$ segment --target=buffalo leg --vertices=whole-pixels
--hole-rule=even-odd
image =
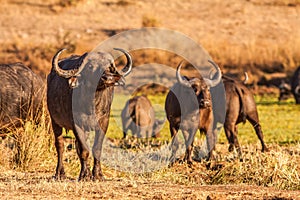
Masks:
[[[127,134],[127,130],[124,130],[123,128],[123,139],[126,139]]]
[[[179,145],[177,136],[178,130],[178,128],[176,128],[170,124],[170,126],[169,126],[172,139],[171,146],[172,154],[171,152],[170,162],[173,163],[176,159],[176,153],[178,149]]]
[[[232,126],[225,124],[224,127],[226,137],[229,143],[229,146],[228,151],[231,152],[233,151],[234,147],[233,132],[233,128],[234,130],[233,126]]]
[[[237,137],[238,133],[238,126],[236,125],[235,124],[233,137],[234,145],[238,153],[240,160],[240,161],[244,160],[242,158],[242,150]]]
[[[94,161],[94,165],[92,173],[93,177],[93,180],[98,180],[103,181],[104,179],[101,168],[100,158],[101,158],[102,151],[102,147],[105,134],[104,135],[103,131],[98,130],[100,131],[96,131],[96,133],[93,148],[92,152],[93,152]]]
[[[81,169],[80,174],[78,180],[80,181],[84,179],[89,179],[90,177],[90,170],[88,166],[89,149],[86,143],[86,133],[80,128],[76,125],[74,126],[77,127],[73,130],[76,138],[76,148],[78,156],[80,160],[81,165]]]
[[[233,152],[234,146],[237,150],[241,161],[242,157],[242,153],[240,145],[238,141],[237,134],[237,125],[229,124],[225,124],[224,129],[225,129],[225,133],[229,143],[229,152]]]
[[[192,164],[192,157],[193,143],[196,132],[195,130],[189,131],[190,132],[183,130],[185,131],[182,131],[185,141],[186,151],[184,160],[189,164]]]
[[[65,175],[63,163],[63,158],[64,144],[64,140],[62,134],[62,128],[58,125],[52,120],[52,126],[55,138],[55,145],[57,153],[57,165],[56,170],[55,179],[58,179],[65,178]]]
[[[262,147],[262,152],[264,152],[268,151],[268,149],[265,144],[264,142],[262,128],[261,130],[261,126],[258,120],[257,121],[258,117],[259,116],[255,116],[249,115],[247,118],[254,128],[257,136],[259,139],[261,143]]]
[[[216,136],[214,132],[214,130],[208,130],[210,131],[206,131],[206,138],[207,146],[208,154],[207,161],[211,160],[215,157],[213,157],[213,152],[215,148],[216,140],[217,140]]]
[[[123,135],[123,139],[125,139],[127,135],[127,133],[129,129],[129,125],[128,121],[125,125],[125,122],[122,122]]]

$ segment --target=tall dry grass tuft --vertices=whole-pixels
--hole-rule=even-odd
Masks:
[[[146,179],[153,181],[160,181],[188,185],[225,185],[229,184],[240,185],[253,185],[269,187],[274,187],[278,189],[295,190],[300,190],[300,184],[299,180],[300,170],[298,163],[300,158],[299,145],[287,148],[274,145],[273,144],[271,152],[267,153],[258,152],[255,145],[249,145],[244,153],[244,161],[240,162],[232,153],[219,155],[218,161],[213,162],[210,169],[206,169],[207,163],[204,161],[196,162],[191,166],[185,163],[176,163],[171,167],[158,170],[151,173],[137,174],[123,174],[118,176],[125,176],[133,180]]]
[[[224,166],[216,172],[211,174],[210,184],[248,184],[262,186],[275,187],[280,189],[299,190],[300,188],[300,171],[298,163],[300,155],[299,148],[299,144],[294,147],[285,148],[277,145],[273,145],[272,150],[268,153],[262,153],[257,151],[254,146],[248,146],[246,151],[244,153],[244,162],[240,162],[236,160],[230,162],[226,162]]]
[[[54,164],[55,154],[53,147],[53,138],[51,133],[50,135],[50,122],[48,114],[45,107],[43,105],[37,118],[33,118],[33,117],[28,120],[24,121],[20,127],[12,129],[12,130],[8,135],[6,142],[7,143],[6,147],[10,148],[11,152],[11,156],[9,158],[11,168],[16,169],[28,171],[33,170],[44,170],[51,166],[53,162]]]

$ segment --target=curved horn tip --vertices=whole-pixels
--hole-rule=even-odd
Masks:
[[[178,64],[177,69],[177,71],[180,70],[183,64],[184,60],[183,60]]]
[[[124,53],[127,59],[127,63],[123,69],[122,68],[122,73],[119,73],[124,77],[125,77],[131,72],[132,68],[132,64],[133,64],[131,55],[125,50],[121,48],[112,48],[115,50],[122,51],[120,52]],[[127,68],[129,69],[124,72],[124,68],[125,69]]]
[[[248,73],[246,72],[244,72],[245,79],[244,79],[243,83],[246,84],[247,84],[247,83],[249,79]]]
[[[124,49],[120,48],[113,48],[114,50],[125,51]]]
[[[187,87],[191,87],[191,84],[186,80],[182,78],[180,72],[182,65],[184,61],[185,60],[182,60],[177,67],[176,72],[176,77],[178,82],[182,85],[183,85]]]
[[[67,50],[67,48],[61,48],[57,53],[57,54],[61,54],[63,51]]]
[[[68,49],[64,48],[61,48],[63,49],[58,50],[55,54],[52,59],[52,65],[55,64],[57,64],[59,55],[64,51]]]
[[[211,87],[215,87],[221,80],[222,78],[222,73],[219,67],[216,63],[209,59],[208,58],[208,62],[212,64],[215,68],[217,71],[218,76],[217,77],[215,80],[212,80],[204,78],[205,79],[207,84]]]
[[[73,74],[70,72],[69,72],[66,70],[61,69],[58,64],[59,55],[64,51],[66,50],[66,48],[62,48],[64,49],[61,49],[57,52],[56,53],[52,59],[52,67],[56,72],[59,76],[66,78],[68,78],[72,76]]]

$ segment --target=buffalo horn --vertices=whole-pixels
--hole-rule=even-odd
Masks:
[[[248,80],[249,80],[248,73],[246,72],[244,72],[245,78],[243,82],[245,84],[247,84]]]
[[[181,61],[178,66],[176,72],[176,76],[177,80],[180,84],[185,86],[187,87],[191,87],[191,84],[185,79],[183,79],[180,73],[180,72],[182,65],[183,61]]]
[[[123,52],[125,54],[127,61],[127,63],[123,68],[120,73],[120,76],[121,74],[124,78],[125,77],[131,72],[132,68],[132,59],[129,53],[123,49],[119,48],[114,48],[114,50],[117,50]]]
[[[78,69],[66,70],[61,69],[58,64],[59,57],[62,52],[66,50],[65,48],[61,49],[54,55],[54,56],[52,60],[52,67],[56,72],[59,76],[66,78],[70,78],[70,77],[78,75],[82,70],[84,66],[82,66]]]
[[[217,75],[216,79],[210,80],[211,79],[204,78],[204,79],[206,83],[209,87],[214,87],[221,81],[222,75],[220,68],[212,61],[210,60],[207,61],[212,64],[216,69],[217,71]]]

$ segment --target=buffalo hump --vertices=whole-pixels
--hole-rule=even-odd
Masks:
[[[21,120],[27,120],[31,118],[35,118],[39,110],[38,108],[42,105],[43,92],[44,88],[44,84],[41,78],[37,75],[30,69],[21,63],[16,63],[12,64],[0,64],[0,85],[1,83],[0,92],[0,129],[10,127],[10,125],[18,125]]]

